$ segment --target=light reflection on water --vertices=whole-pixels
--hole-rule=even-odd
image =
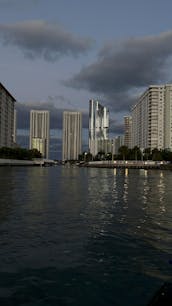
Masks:
[[[118,169],[96,169],[57,167],[43,168],[6,168],[0,167],[0,231],[1,235],[0,246],[0,270],[6,285],[0,284],[0,299],[2,290],[9,290],[8,296],[4,296],[4,301],[10,303],[14,297],[14,291],[17,298],[17,305],[22,305],[23,301],[19,301],[19,292],[16,284],[24,278],[25,280],[23,285],[26,291],[31,289],[30,279],[27,274],[37,278],[38,284],[38,294],[33,295],[33,304],[46,305],[47,299],[44,304],[44,292],[40,291],[45,280],[54,284],[55,292],[49,287],[50,293],[60,305],[128,305],[137,306],[145,305],[148,299],[162,282],[171,279],[172,272],[168,263],[171,258],[172,248],[171,238],[172,228],[172,208],[171,204],[172,192],[172,175],[171,171]],[[11,276],[13,271],[13,281],[8,281]],[[68,292],[63,292],[67,285]],[[144,295],[145,299],[139,300]],[[125,291],[125,295],[120,294]]]

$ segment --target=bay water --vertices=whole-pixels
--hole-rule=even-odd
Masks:
[[[0,167],[0,305],[7,306],[50,306],[58,305],[87,306],[146,306],[153,295],[164,282],[172,282],[172,171],[149,170],[99,169],[58,166],[56,167]]]

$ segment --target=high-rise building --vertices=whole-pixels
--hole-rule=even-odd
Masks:
[[[14,116],[13,131],[13,141],[14,145],[16,145],[17,139],[17,112],[15,108],[14,112]]]
[[[128,148],[132,148],[132,117],[130,116],[124,116],[124,145],[128,147]]]
[[[115,154],[119,154],[119,148],[124,145],[124,135],[118,135],[120,136],[116,136],[114,140],[114,148],[115,146],[114,151]]]
[[[152,85],[143,93],[138,102],[132,109],[132,147],[137,146],[142,149],[146,148],[155,149],[153,148],[162,149],[168,149],[172,150],[172,84],[168,84],[166,85]]]
[[[45,110],[31,110],[30,113],[30,146],[29,144],[30,149],[37,149],[42,155],[42,157],[47,158],[49,157],[49,129],[50,131],[49,124],[49,111]]]
[[[83,153],[82,152],[82,146],[81,148],[82,140],[82,116],[81,112],[75,111],[64,111],[63,114],[63,142],[62,155],[62,159],[63,161],[68,160],[78,160],[79,154]]]
[[[2,146],[9,147],[13,147],[14,143],[14,122],[15,116],[14,118],[15,110],[15,104],[16,100],[15,99],[4,86],[0,82],[0,147],[4,147]]]
[[[89,103],[89,149],[90,153],[94,156],[99,152],[99,146],[100,142],[102,145],[103,141],[108,139],[109,127],[109,110],[105,107],[100,104],[97,100],[90,100]]]

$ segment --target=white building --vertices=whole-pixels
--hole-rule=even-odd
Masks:
[[[49,111],[45,110],[31,110],[30,113],[30,146],[29,144],[30,149],[37,149],[42,155],[42,157],[47,158],[48,158],[49,154],[49,129],[50,131],[49,124]]]
[[[146,148],[168,149],[172,150],[172,84],[165,85],[152,85],[143,93],[138,102],[132,109],[132,147],[137,146],[143,149]]]
[[[89,103],[89,149],[90,153],[94,156],[99,152],[99,144],[103,142],[104,140],[108,140],[109,126],[109,110],[105,107],[100,104],[97,100],[90,100]]]
[[[16,100],[15,99],[2,84],[1,82],[0,85],[0,147],[12,147],[14,146],[15,134],[15,129],[14,131],[15,125],[15,104]]]
[[[124,146],[124,135],[118,135],[120,136],[116,136],[114,140],[114,154],[118,155],[119,153],[119,148],[122,146]]]
[[[83,153],[82,152],[82,116],[81,112],[75,111],[64,111],[63,114],[63,140],[62,155],[62,159],[63,161],[68,160],[78,160],[79,154]]]

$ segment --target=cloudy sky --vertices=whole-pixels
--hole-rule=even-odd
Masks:
[[[59,128],[61,124],[61,114],[63,109],[77,109],[82,110],[84,115],[88,113],[88,102],[90,98],[96,98],[110,109],[111,128],[117,135],[121,131],[123,115],[128,114],[137,97],[151,84],[168,83],[172,82],[172,20],[171,16],[172,6],[172,0],[57,0],[0,0],[0,67],[1,81],[4,85],[14,96],[18,100],[19,118],[18,124],[20,128],[27,122],[23,119],[26,111],[31,107],[50,108],[53,114],[52,121],[52,128]]]

